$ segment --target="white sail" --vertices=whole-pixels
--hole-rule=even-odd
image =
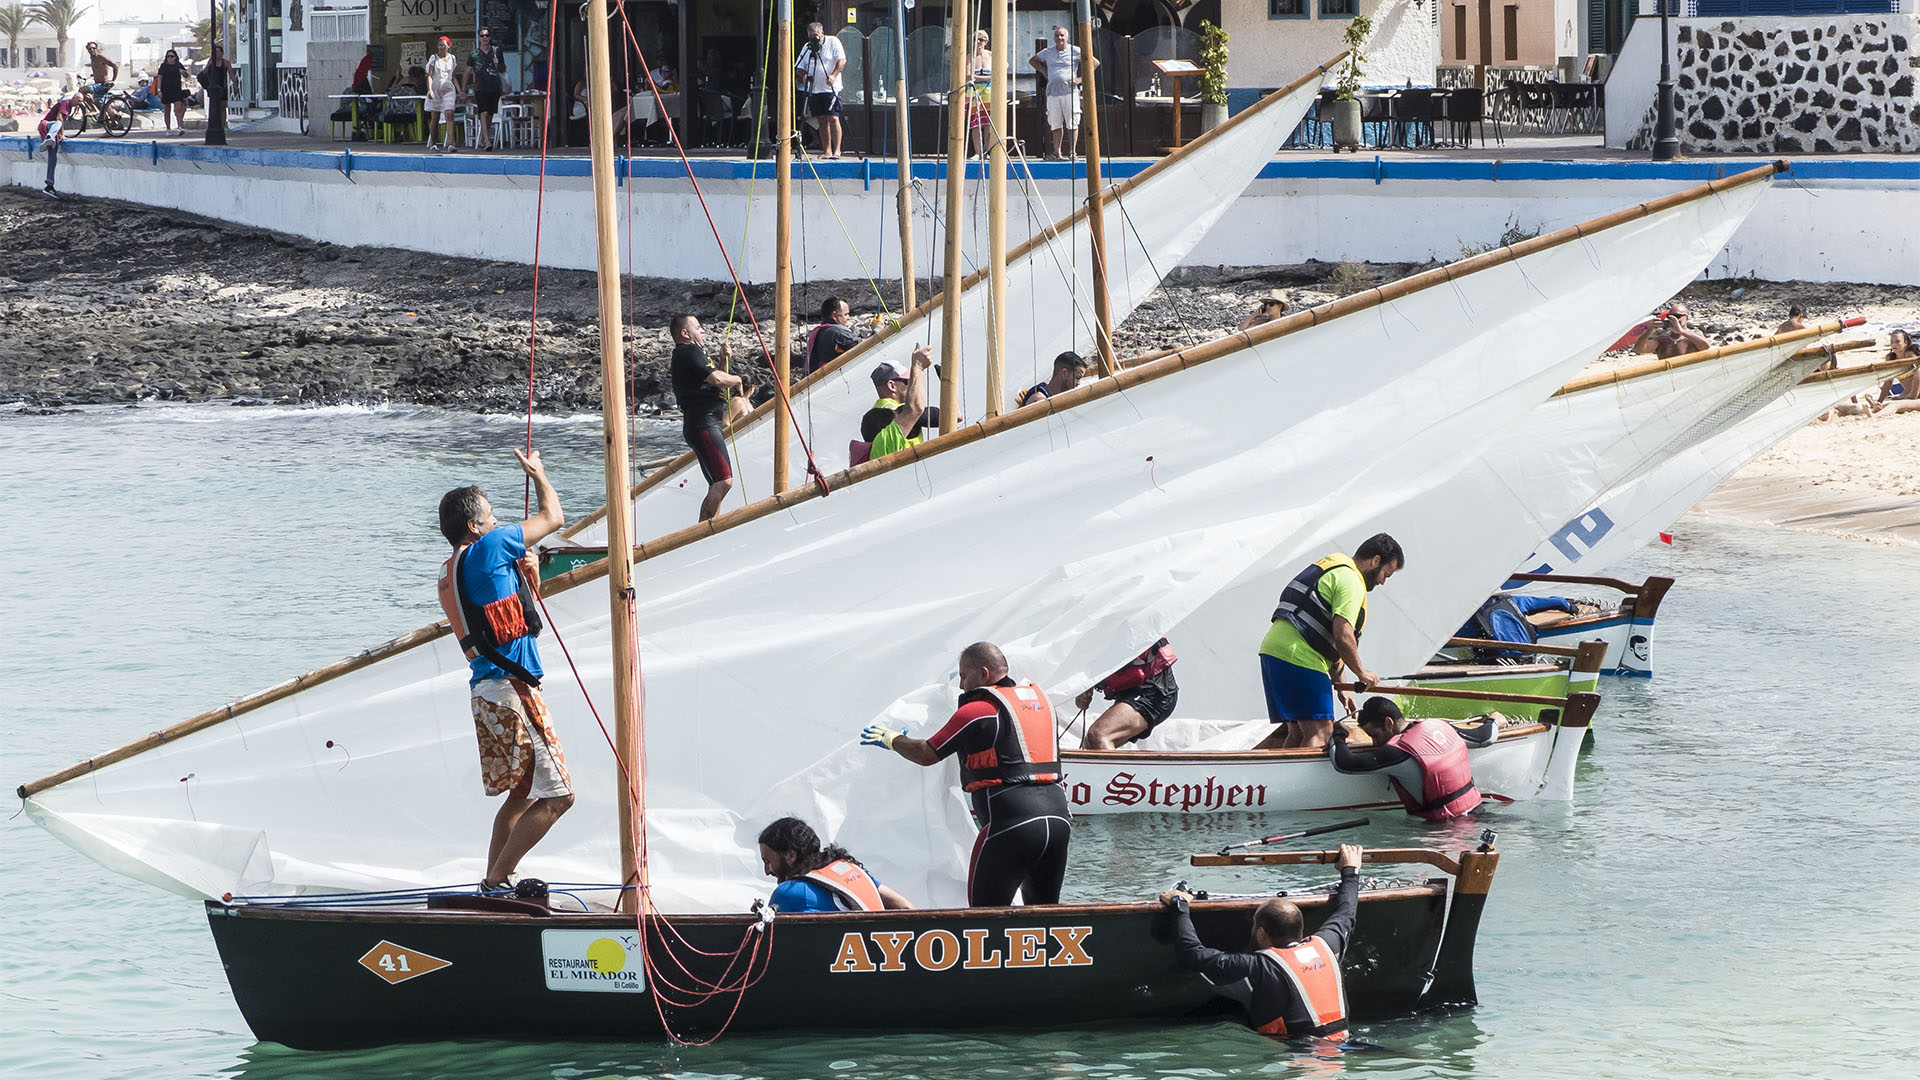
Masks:
[[[1594,493],[1660,459],[1675,436],[1745,396],[1757,384],[1798,380],[1821,360],[1786,358],[1812,342],[1805,334],[1793,340],[1746,349],[1703,362],[1553,396],[1470,443],[1412,439],[1399,453],[1384,457],[1356,485],[1362,489],[1390,485],[1400,497],[1392,503],[1350,501],[1316,520],[1311,537],[1302,541],[1309,554],[1295,564],[1263,564],[1211,599],[1179,634],[1183,715],[1229,717],[1233,681],[1244,676],[1280,590],[1306,561],[1333,550],[1348,551],[1372,533],[1387,531],[1407,550],[1407,566],[1371,595],[1361,657],[1382,676],[1406,675],[1421,666],[1511,569],[1516,553]],[[1153,746],[1159,749],[1185,749],[1184,729],[1174,728]],[[1250,745],[1265,733],[1257,728],[1224,737],[1229,746]]]
[[[851,849],[888,883],[925,905],[960,901],[972,830],[948,765],[924,770],[854,740],[864,724],[885,720],[925,736],[953,705],[956,651],[975,639],[999,642],[1018,675],[1069,696],[1163,631],[1179,634],[1213,595],[1260,569],[1297,567],[1332,507],[1377,515],[1416,496],[1422,474],[1378,475],[1372,465],[1422,447],[1471,445],[1553,392],[1622,324],[1690,279],[1724,243],[1767,186],[1746,178],[1697,194],[1414,279],[1400,288],[1296,316],[1260,333],[1163,359],[984,428],[871,465],[827,498],[798,494],[708,534],[696,529],[649,547],[634,576],[646,683],[645,824],[655,901],[669,911],[737,910],[766,890],[753,839],[768,819],[794,812]],[[451,640],[422,633],[377,649],[365,662],[210,715],[140,752],[105,754],[65,780],[29,788],[28,813],[67,842],[113,867],[193,895],[382,888],[477,879],[493,804],[480,796],[463,660]],[[522,867],[553,882],[616,879],[615,766],[550,640],[548,699],[571,761],[579,802]],[[605,703],[612,665],[604,589],[579,586],[548,601],[589,689]],[[1235,682],[1234,715],[1258,715],[1262,696],[1249,667]]]
[[[1652,541],[1734,472],[1838,403],[1877,386],[1898,370],[1897,364],[1825,372],[1789,387],[1758,409],[1606,491],[1543,539],[1537,549],[1519,564],[1522,571],[1593,575],[1604,572]]]
[[[1105,227],[1112,321],[1117,325],[1193,250],[1253,180],[1304,115],[1318,92],[1320,78],[1309,78],[1288,92],[1276,91],[1207,141],[1139,176],[1118,199],[1106,202]],[[1011,256],[1008,263],[1006,383],[1009,395],[1049,378],[1053,356],[1072,347],[1090,355],[1093,341],[1091,230],[1082,214],[1057,224],[1054,238]],[[883,360],[906,365],[916,344],[939,346],[943,306],[929,304],[888,337],[874,343],[793,391],[795,425],[790,437],[791,483],[806,484],[803,438],[825,473],[847,467],[849,441],[858,437],[861,417],[876,401],[870,374]],[[634,499],[634,536],[645,540],[694,523],[707,487],[690,458],[666,467],[664,476],[652,476]],[[936,357],[946,374],[959,378],[964,418],[976,421],[985,415],[986,291],[984,282],[965,290],[961,313],[963,357]],[[737,430],[728,442],[737,480],[723,508],[734,509],[769,494],[772,472],[773,410],[769,409]],[[605,523],[597,520],[567,537],[572,544],[605,545]],[[939,403],[938,383],[928,388],[929,402]]]

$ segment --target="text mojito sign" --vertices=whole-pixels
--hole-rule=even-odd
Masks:
[[[387,15],[387,34],[394,35],[462,31],[471,37],[476,19],[475,0],[388,0],[386,7]]]

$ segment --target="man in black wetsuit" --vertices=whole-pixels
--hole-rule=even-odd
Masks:
[[[1246,1003],[1249,1021],[1261,1034],[1343,1040],[1347,1033],[1347,1011],[1340,962],[1355,924],[1359,886],[1357,871],[1363,852],[1359,845],[1341,845],[1336,863],[1341,875],[1331,914],[1312,936],[1303,936],[1303,919],[1297,906],[1284,898],[1269,899],[1255,912],[1251,951],[1231,953],[1210,949],[1198,940],[1187,908],[1192,897],[1183,891],[1164,891],[1159,900],[1171,910],[1176,956],[1182,966],[1200,974],[1224,994]]]
[[[995,644],[980,641],[962,651],[958,665],[962,692],[957,710],[942,728],[925,741],[876,724],[862,731],[863,744],[882,746],[919,765],[930,766],[954,754],[962,753],[961,781],[980,829],[973,850],[967,887],[970,907],[1011,906],[1017,890],[1025,904],[1057,904],[1065,872],[1071,831],[1070,808],[1062,784],[1055,719],[1047,694],[1032,683],[1019,684],[1009,677],[1007,660]]]
[[[701,505],[699,520],[704,522],[715,516],[733,482],[722,426],[728,411],[728,392],[742,388],[742,378],[714,366],[704,350],[704,332],[699,320],[691,314],[679,314],[672,318],[669,328],[676,346],[670,360],[670,380],[683,417],[683,437],[695,454],[710,488]],[[731,361],[730,350],[723,344],[720,351],[722,361]]]

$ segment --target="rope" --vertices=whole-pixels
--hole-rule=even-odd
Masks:
[[[555,4],[549,14],[545,118],[542,125],[539,172],[536,193],[536,213],[532,263],[529,333],[529,352],[525,441],[527,453],[533,453],[533,420],[534,416],[537,345],[537,316],[540,279],[540,248],[543,231],[544,194],[552,116],[553,86],[553,46],[558,9]],[[532,480],[528,476],[523,482],[523,498],[526,516],[531,517]]]

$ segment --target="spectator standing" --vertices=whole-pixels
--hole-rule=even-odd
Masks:
[[[47,161],[44,191],[49,197],[59,199],[54,182],[54,177],[58,154],[64,139],[64,124],[67,117],[81,109],[79,95],[58,99],[48,110],[39,123],[38,134],[42,141],[41,147]]]
[[[823,302],[820,313],[821,322],[809,334],[802,375],[811,375],[858,343],[858,337],[851,327],[850,305],[839,297],[829,297]]]
[[[700,522],[713,518],[732,485],[732,471],[725,444],[723,426],[729,414],[728,391],[744,386],[741,377],[715,367],[704,350],[704,329],[695,315],[679,314],[671,320],[669,328],[676,346],[670,360],[670,379],[683,419],[683,436],[698,461],[710,488],[700,507]],[[720,351],[722,361],[731,361],[730,350],[723,344]]]
[[[227,59],[222,46],[213,45],[209,59],[198,75],[198,81],[205,93],[207,118],[205,137],[205,145],[226,145],[227,125],[227,106],[235,72]]]
[[[484,152],[492,150],[492,125],[504,87],[503,73],[506,67],[503,53],[493,42],[490,31],[483,27],[479,32],[476,46],[467,59],[467,82],[474,101],[477,127],[476,142],[477,149]]]
[[[442,132],[438,149],[444,152],[455,152],[452,140],[452,119],[457,100],[462,94],[461,79],[451,52],[451,40],[442,35],[437,41],[435,54],[427,59],[426,66],[427,81],[425,110],[428,120],[427,145],[429,150],[435,149],[435,134]]]
[[[808,41],[802,48],[795,68],[804,77],[808,114],[817,120],[823,159],[839,158],[841,150],[841,102],[842,74],[847,62],[844,47],[836,37],[825,34],[822,24],[815,22],[808,26]]]
[[[169,49],[157,71],[163,115],[163,124],[170,133],[186,134],[184,125],[188,94],[186,87],[186,72],[177,51]]]
[[[1045,97],[1047,122],[1052,134],[1052,148],[1048,159],[1074,158],[1076,152],[1077,130],[1080,121],[1081,49],[1068,43],[1068,35],[1064,26],[1057,25],[1052,28],[1054,48],[1041,50],[1030,59],[1031,66],[1046,78]]]
[[[985,30],[975,31],[973,40],[974,50],[971,65],[971,80],[966,93],[968,127],[972,154],[984,155],[987,142],[991,136],[991,115],[989,110],[993,57],[989,48],[990,36]]]

